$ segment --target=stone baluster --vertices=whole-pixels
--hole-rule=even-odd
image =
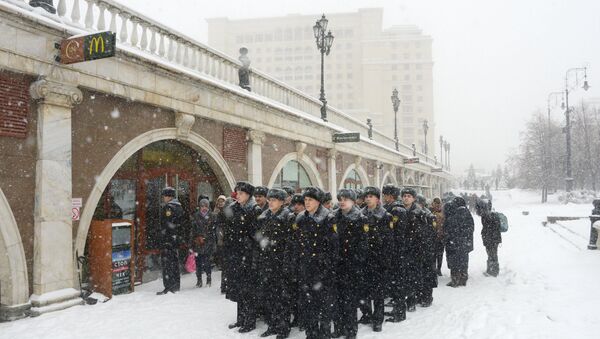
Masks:
[[[85,18],[85,28],[90,29],[90,30],[93,29],[93,25],[94,21],[93,15],[94,1],[90,0],[87,1],[87,6]]]
[[[59,0],[59,2],[57,8],[57,12],[60,18],[67,16],[66,15],[67,9],[66,0]]]
[[[132,24],[131,43],[132,46],[136,47],[139,41],[138,36],[138,20],[135,16],[131,18]]]
[[[98,4],[99,10],[99,14],[97,27],[99,31],[103,31],[106,30],[105,14],[106,6],[105,4],[101,2],[101,3]]]
[[[176,53],[175,62],[178,64],[182,64],[182,56],[183,52],[184,44],[182,41],[177,38],[176,47]]]
[[[80,15],[80,11],[79,0],[74,0],[73,5],[73,7],[71,13],[71,22],[75,24],[79,25]]]
[[[166,49],[165,42],[165,34],[159,31],[157,31],[157,34],[160,34],[160,41],[159,45],[158,54],[159,56],[164,58],[165,56]]]
[[[182,45],[184,49],[183,54],[183,64],[185,67],[189,67],[189,60],[190,62],[189,53],[189,45],[186,43]]]
[[[141,49],[145,51],[147,50],[148,46],[148,39],[147,26],[144,24],[140,23],[140,25],[142,33],[140,44]]]
[[[155,53],[157,53],[157,43],[156,34],[157,34],[155,29],[151,27],[148,27],[148,30],[150,30],[151,37],[150,40],[150,52],[154,54]]]
[[[191,69],[196,70],[197,60],[197,50],[195,46],[191,46],[191,50],[189,66]]]
[[[175,47],[176,49],[175,43],[176,45],[176,40],[175,36],[171,35],[169,37],[170,43],[169,41],[169,46],[167,58],[169,61],[173,61],[175,58],[175,54],[176,52]]]
[[[199,49],[197,52],[197,66],[196,68],[198,72],[203,72],[204,68],[204,62],[203,57],[204,53],[202,49]]]
[[[203,71],[206,75],[210,75],[211,67],[211,59],[209,53],[210,52],[205,51],[203,52],[203,56],[204,62]]]
[[[129,36],[128,32],[127,23],[130,17],[130,15],[126,13],[122,12],[120,13],[121,19],[120,42],[123,43],[127,44]]]
[[[112,7],[110,7],[109,11],[111,15],[111,18],[109,26],[109,30],[116,34],[117,30],[117,15],[118,11],[116,8]]]

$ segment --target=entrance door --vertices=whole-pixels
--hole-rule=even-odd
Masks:
[[[136,282],[146,282],[156,279],[160,274],[160,233],[162,218],[161,209],[163,205],[162,191],[165,187],[170,186],[176,188],[176,197],[182,205],[184,216],[179,235],[183,241],[180,253],[182,258],[187,254],[185,250],[189,239],[191,224],[189,218],[195,206],[195,199],[189,199],[195,196],[192,191],[194,186],[192,176],[188,173],[183,173],[177,170],[161,168],[146,171],[142,177],[141,184],[143,193],[140,200],[142,206],[140,217],[140,226],[137,236],[138,240],[136,268]]]

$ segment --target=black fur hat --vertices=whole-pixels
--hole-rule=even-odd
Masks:
[[[364,196],[364,191],[362,189],[358,188],[353,191],[357,194],[356,195],[357,199],[364,199],[365,195]]]
[[[297,193],[292,196],[291,203],[293,205],[298,203],[303,204],[304,204],[304,199],[302,194],[298,193]]]
[[[332,199],[332,194],[330,192],[326,192],[324,193],[323,202],[331,201]]]
[[[265,186],[257,186],[254,191],[254,196],[261,195],[266,197],[269,191],[269,189]]]
[[[284,190],[276,188],[274,188],[269,190],[266,196],[268,198],[274,198],[283,201],[287,198],[287,194]]]
[[[369,186],[365,187],[363,192],[365,197],[368,195],[373,195],[377,197],[379,200],[381,197],[381,192],[379,188],[372,186]]]
[[[337,198],[339,200],[341,200],[341,198],[344,198],[356,201],[357,195],[354,190],[350,189],[341,189],[338,191]]]
[[[287,196],[292,196],[296,193],[294,188],[293,188],[289,186],[285,186],[281,188],[289,195]]]
[[[239,183],[238,181],[235,187],[235,191],[240,191],[245,192],[251,196],[253,196],[255,189],[255,187],[251,184],[247,182],[240,181]]]
[[[426,197],[420,194],[418,194],[416,198],[417,203],[418,203],[423,206],[427,206],[427,201]]]
[[[162,191],[162,196],[170,197],[174,197],[176,196],[176,192],[174,188],[172,187],[165,187]]]
[[[320,202],[320,203],[323,202],[324,193],[323,192],[320,188],[316,187],[306,187],[303,193],[303,198],[309,197],[314,199]]]
[[[396,198],[398,197],[400,193],[399,188],[395,186],[392,184],[388,184],[384,186],[383,185],[382,194],[386,195],[390,195]]]
[[[417,199],[417,194],[415,189],[410,187],[406,187],[401,190],[401,196],[404,196],[405,194],[409,194],[413,196],[413,198]]]

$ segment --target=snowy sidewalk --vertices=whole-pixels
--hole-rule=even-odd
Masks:
[[[428,309],[419,308],[413,313],[408,313],[406,321],[398,324],[385,323],[381,333],[374,333],[369,326],[359,325],[358,338],[442,338],[446,339],[461,338],[600,338],[600,251],[590,251],[586,249],[590,220],[562,222],[544,228],[541,223],[549,215],[588,215],[592,207],[588,205],[537,204],[539,197],[530,193],[518,191],[494,192],[494,207],[507,215],[511,229],[502,235],[504,242],[499,251],[501,273],[497,279],[483,277],[487,257],[481,242],[479,218],[476,217],[475,250],[471,255],[470,276],[467,287],[454,289],[444,285],[449,281],[448,270],[444,267],[444,277],[439,279],[439,287],[434,290],[434,304]],[[115,297],[109,302],[92,306],[78,306],[67,310],[9,323],[0,324],[0,338],[249,338],[257,338],[267,328],[261,322],[251,334],[243,334],[227,329],[227,325],[235,320],[235,304],[226,300],[219,292],[220,276],[217,272],[212,280],[216,283],[210,288],[194,288],[195,275],[185,275],[182,280],[182,291],[176,295],[156,296],[155,292],[162,288],[161,280],[137,287],[135,293]],[[291,338],[304,338],[304,334],[295,329],[291,332]],[[523,209],[531,213],[527,216],[522,216]]]

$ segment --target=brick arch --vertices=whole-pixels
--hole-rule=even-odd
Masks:
[[[276,166],[270,178],[267,187],[273,187],[278,174],[287,163],[292,160],[296,161],[302,165],[306,171],[308,175],[312,185],[317,186],[322,189],[324,189],[324,185],[316,165],[314,161],[307,155],[303,153],[292,152],[283,156],[282,158]]]
[[[177,134],[177,128],[165,128],[148,131],[138,136],[129,142],[118,151],[99,175],[91,192],[85,203],[78,229],[74,249],[80,253],[84,253],[87,236],[94,212],[104,190],[113,176],[123,164],[126,161],[134,154],[142,148],[154,142],[164,140],[176,139],[185,143],[192,148],[206,153],[210,164],[214,166],[214,171],[223,188],[228,188],[232,191],[235,186],[235,178],[231,170],[219,151],[207,140],[195,132],[190,132],[189,135],[184,137]]]
[[[348,166],[341,178],[341,180],[338,186],[338,189],[342,188],[344,182],[346,178],[352,170],[356,170],[363,184],[363,187],[369,186],[370,184],[367,173],[366,172],[362,165],[357,166],[353,163]]]

